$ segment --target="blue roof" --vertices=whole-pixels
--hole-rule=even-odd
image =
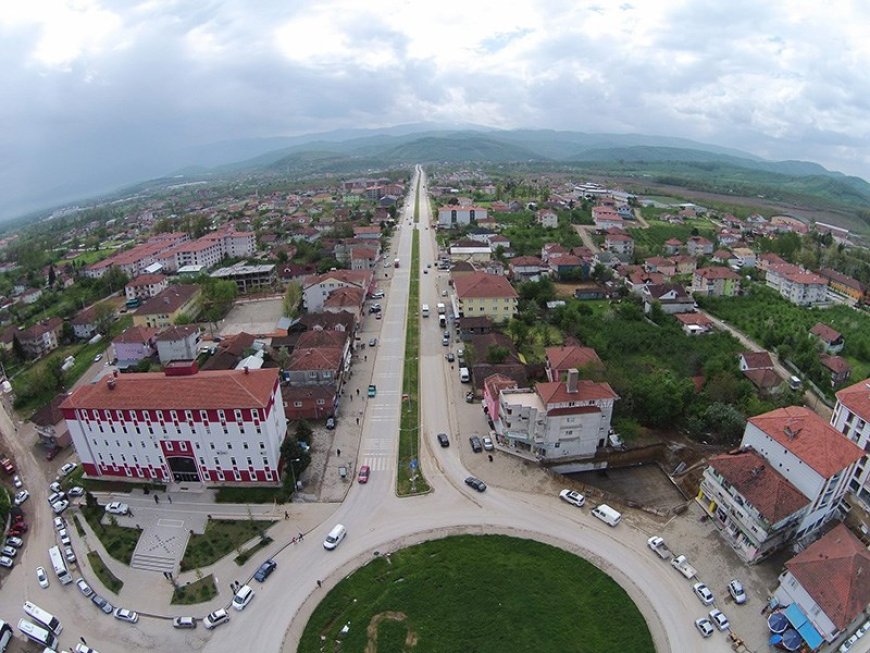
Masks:
[[[809,647],[813,650],[817,649],[823,642],[823,638],[818,632],[797,604],[793,603],[786,608],[785,614],[791,624],[798,632]]]

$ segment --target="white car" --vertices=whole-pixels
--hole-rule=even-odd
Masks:
[[[253,589],[248,585],[244,585],[238,590],[233,599],[232,604],[236,610],[241,611],[245,609],[252,599],[255,593]]]
[[[746,603],[747,597],[742,583],[737,579],[732,579],[728,585],[728,590],[735,603],[739,605]]]
[[[701,617],[703,618],[696,619],[694,623],[699,632],[701,633],[704,638],[708,638],[714,633],[714,629],[711,623],[706,617]]]
[[[842,643],[839,649],[839,653],[848,653],[859,639],[858,635],[854,633],[851,637]]]
[[[124,621],[131,623],[137,623],[139,619],[139,616],[137,612],[122,608],[115,608],[114,614],[115,618]]]
[[[203,620],[203,624],[206,629],[213,629],[229,621],[229,616],[225,609],[220,609],[208,614]]]
[[[124,515],[129,512],[129,508],[127,504],[120,502],[112,502],[107,504],[105,508],[105,512],[111,514]]]
[[[66,523],[64,518],[60,516],[58,516],[54,518],[54,526],[56,530],[60,530],[66,528]]]
[[[75,649],[75,653],[100,653],[96,650],[82,643],[77,643]]]
[[[14,565],[14,561],[12,558],[5,556],[0,556],[0,567],[10,568]]]
[[[67,546],[71,544],[71,541],[67,530],[64,528],[57,531],[62,545]]]
[[[15,505],[20,505],[24,503],[30,496],[28,490],[22,490],[15,494],[14,501]]]
[[[730,629],[730,624],[727,618],[719,609],[714,609],[709,612],[709,616],[710,620],[720,631],[724,631]]]
[[[83,487],[79,486],[74,486],[68,490],[68,495],[72,497],[79,497],[84,495],[85,491]]]
[[[23,545],[23,540],[19,537],[11,536],[6,539],[5,545],[17,548],[21,548]]]
[[[8,546],[3,546],[0,550],[0,555],[11,558],[13,558],[17,555],[18,551],[15,547],[10,546],[6,545]]]
[[[52,504],[52,509],[55,514],[60,514],[67,509],[69,505],[68,501],[64,499]]]
[[[65,546],[64,549],[66,561],[70,563],[76,563],[77,559],[73,549],[71,546]]]
[[[94,592],[93,590],[83,578],[77,578],[76,584],[79,589],[83,595],[88,599]]]
[[[50,491],[53,493],[58,493],[62,492],[62,486],[59,481],[53,481],[49,486]]]
[[[23,484],[23,483],[18,475],[14,475],[16,476],[13,476],[13,483],[14,487],[18,489],[22,488]]]
[[[73,462],[69,462],[64,465],[60,468],[59,473],[62,476],[67,476],[75,470],[79,466]]]
[[[562,500],[577,507],[582,507],[585,503],[585,497],[581,493],[567,489],[563,489],[559,495]]]
[[[494,445],[492,439],[487,436],[482,437],[482,442],[484,450],[489,451],[494,451]]]
[[[36,576],[39,584],[41,588],[45,589],[49,587],[49,580],[47,576],[44,568],[40,566],[36,568]]]
[[[703,582],[699,582],[693,585],[693,591],[702,603],[706,606],[712,605],[714,602],[714,596],[707,586]]]
[[[62,492],[54,492],[48,496],[47,500],[49,504],[53,504],[58,502],[61,500],[65,499],[65,494]]]

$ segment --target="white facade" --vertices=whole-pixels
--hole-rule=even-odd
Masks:
[[[486,220],[487,216],[487,209],[478,207],[466,206],[467,207],[458,206],[449,206],[440,208],[438,215],[438,226],[443,227],[466,226],[476,221]]]
[[[837,392],[838,401],[832,416],[831,425],[865,452],[870,452],[870,392],[870,378]],[[859,501],[865,511],[870,513],[870,462],[867,454],[858,462],[848,484],[848,489]]]
[[[838,628],[818,605],[815,600],[804,588],[798,580],[794,577],[790,571],[785,571],[779,578],[780,583],[774,593],[774,597],[780,605],[787,606],[791,604],[797,604],[810,619],[813,626],[824,639],[829,642],[833,640],[839,632]]]
[[[137,481],[152,479],[163,481],[217,483],[226,482],[275,483],[279,481],[280,446],[286,433],[286,423],[276,370],[236,371],[201,372],[192,376],[168,377],[152,373],[121,376],[100,384],[79,387],[61,407],[83,467],[89,477]],[[227,386],[237,386],[238,392],[227,393]],[[237,397],[232,401],[221,401],[230,395]]]
[[[193,360],[197,358],[199,346],[201,339],[201,334],[198,328],[177,327],[171,328],[164,334],[159,334],[156,339],[156,344],[159,360],[163,365],[171,361]]]

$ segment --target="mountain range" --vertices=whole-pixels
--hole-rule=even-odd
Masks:
[[[870,185],[863,179],[828,170],[819,164],[803,161],[769,161],[742,151],[679,138],[632,134],[591,134],[581,132],[525,129],[500,130],[472,125],[451,125],[420,123],[380,129],[341,130],[301,136],[225,141],[174,153],[171,160],[186,162],[169,175],[138,187],[175,183],[184,180],[212,179],[243,174],[313,175],[408,167],[416,163],[431,164],[503,164],[514,163],[526,166],[635,177],[672,185],[698,186],[705,191],[759,195],[849,213],[852,217],[870,204]]]

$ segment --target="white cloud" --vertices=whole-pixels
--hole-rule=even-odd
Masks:
[[[789,0],[761,5],[753,0],[663,0],[629,3],[619,0],[599,0],[595,6],[566,0],[444,0],[435,4],[405,0],[325,0],[296,2],[227,0],[148,0],[128,5],[97,0],[8,2],[0,16],[0,79],[5,95],[0,111],[7,166],[72,174],[88,165],[108,172],[148,160],[158,162],[170,149],[217,140],[435,120],[499,126],[652,133],[706,140],[775,158],[803,158],[868,177],[870,172],[870,78],[865,71],[870,55],[870,4],[842,1]]]

